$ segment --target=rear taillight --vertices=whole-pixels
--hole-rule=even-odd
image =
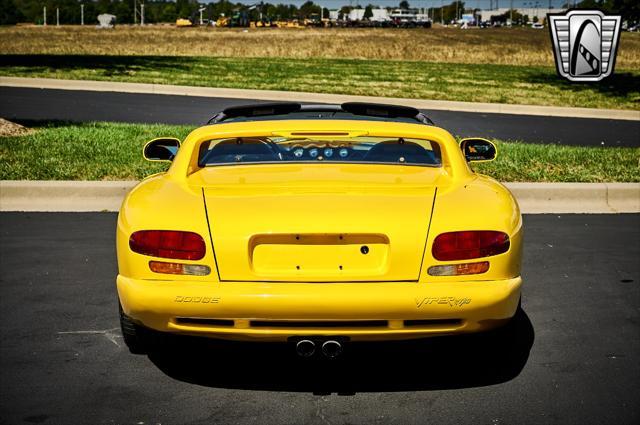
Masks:
[[[433,243],[432,252],[434,258],[441,261],[450,261],[472,259],[492,256],[506,252],[510,246],[509,236],[505,233],[496,231],[462,231],[445,233],[438,235]]]
[[[198,260],[204,257],[206,250],[205,242],[201,236],[196,233],[179,231],[150,230],[136,232],[132,234],[129,241],[129,245],[132,251],[140,254],[163,258],[167,258],[189,260]]]

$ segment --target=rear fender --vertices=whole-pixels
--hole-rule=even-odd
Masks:
[[[424,255],[420,278],[424,282],[471,281],[510,279],[520,276],[522,252],[522,219],[517,201],[506,188],[497,182],[484,176],[479,176],[466,183],[451,187],[445,190],[439,190],[436,196],[432,219]],[[440,261],[435,259],[432,254],[433,243],[436,237],[442,233],[467,230],[492,230],[501,231],[508,234],[510,239],[510,249],[505,253],[489,257],[457,261]],[[482,262],[489,261],[490,267],[488,271],[482,274],[457,276],[428,276],[428,267],[435,265]]]
[[[143,181],[130,192],[124,200],[118,217],[116,241],[119,273],[124,276],[137,279],[207,281],[218,280],[215,258],[210,236],[201,188],[195,188],[168,178],[167,175],[158,175]],[[196,261],[163,259],[135,253],[129,248],[129,239],[132,233],[141,230],[173,230],[194,232],[202,236],[206,245],[206,253],[204,258]],[[207,276],[191,276],[163,274],[151,272],[149,265],[149,260],[208,265],[212,272]]]

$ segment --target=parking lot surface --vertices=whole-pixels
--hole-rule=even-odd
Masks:
[[[265,102],[254,100],[145,94],[81,91],[65,90],[0,87],[0,117],[32,126],[58,121],[69,122],[103,121],[202,125],[218,112],[230,106]],[[581,146],[640,147],[640,121],[559,117],[433,110],[422,111],[433,120],[435,124],[460,137],[485,137],[534,143],[549,143]]]
[[[518,337],[514,345],[503,347],[496,334],[469,338],[444,338],[408,343],[354,345],[339,361],[302,361],[284,344],[269,345],[217,343],[195,338],[171,338],[149,355],[131,355],[123,344],[118,325],[115,279],[117,269],[114,244],[116,215],[111,213],[0,213],[0,423],[85,424],[202,424],[225,423],[258,424],[373,424],[377,423],[512,424],[635,424],[640,420],[640,215],[525,215],[524,313],[517,318]]]

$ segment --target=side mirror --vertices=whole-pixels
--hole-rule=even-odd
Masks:
[[[466,138],[461,140],[460,145],[462,151],[468,163],[469,162],[474,162],[491,161],[495,159],[497,155],[497,149],[495,145],[488,140],[480,138]]]
[[[150,141],[143,147],[143,155],[146,160],[151,161],[166,161],[171,162],[176,155],[180,146],[180,141],[175,138],[158,138]]]

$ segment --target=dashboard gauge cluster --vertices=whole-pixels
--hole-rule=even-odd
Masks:
[[[288,150],[288,154],[294,159],[305,160],[343,160],[348,159],[353,155],[353,151],[346,147],[335,147],[327,146],[323,147],[313,146],[304,147],[300,146],[295,146]]]

